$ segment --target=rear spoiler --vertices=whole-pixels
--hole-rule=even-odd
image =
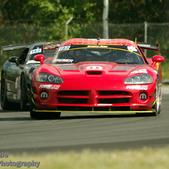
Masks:
[[[8,51],[16,49],[24,48],[28,48],[30,46],[28,45],[9,45],[5,46],[2,46],[1,49],[3,51]]]
[[[136,44],[143,50],[147,50],[160,51],[159,45],[155,45],[157,46],[153,45],[141,43]]]

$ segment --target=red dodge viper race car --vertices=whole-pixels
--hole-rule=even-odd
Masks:
[[[41,66],[35,70],[32,76],[32,92],[30,116],[33,118],[39,118],[43,115],[49,115],[54,114],[58,117],[60,117],[61,112],[78,112],[76,113],[85,112],[92,113],[123,114],[151,113],[157,116],[160,112],[161,98],[161,83],[162,75],[160,63],[164,61],[164,57],[155,54],[151,59],[147,59],[143,49],[159,50],[157,48],[142,44],[138,44],[132,41],[125,39],[89,39],[75,38],[66,41],[58,48],[52,64],[43,63],[44,57],[42,54],[36,55],[34,59],[41,62]]]

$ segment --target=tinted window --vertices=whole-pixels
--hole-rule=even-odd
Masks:
[[[67,50],[68,49],[59,52],[57,55],[56,61],[62,59],[66,60],[67,59],[72,60],[73,63],[89,61],[93,61],[110,62],[115,62],[121,64],[143,64],[144,62],[142,56],[137,52],[139,51],[131,51],[127,49],[123,48],[116,48],[110,47],[104,48],[100,47],[94,48],[89,48],[85,47],[83,48],[71,48]]]
[[[40,54],[44,54],[45,58],[52,57],[53,57],[56,51],[56,48],[46,49],[44,49],[42,45],[37,45],[39,46],[35,46],[29,53],[30,55],[29,59],[30,58],[31,61],[33,59],[35,55]]]

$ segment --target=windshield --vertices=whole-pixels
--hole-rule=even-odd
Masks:
[[[105,46],[107,47],[96,47],[98,48],[92,47],[84,47],[78,48],[72,47],[74,48],[68,47],[64,48],[62,47],[57,54],[57,55],[54,61],[57,63],[58,62],[69,62],[74,63],[90,61],[105,62],[114,62],[120,64],[142,64],[144,63],[143,59],[136,49],[137,48],[130,48],[127,46],[115,47],[111,47]]]

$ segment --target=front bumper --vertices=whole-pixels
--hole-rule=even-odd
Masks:
[[[77,90],[77,88],[65,86],[63,87],[59,85],[53,85],[38,83],[33,84],[33,94],[32,101],[34,104],[34,111],[55,112],[87,112],[91,113],[95,112],[95,113],[118,114],[125,114],[148,113],[153,113],[153,106],[155,103],[155,84],[145,85],[131,85],[130,89],[127,85],[116,87],[96,87],[90,88],[84,87]],[[145,99],[140,99],[140,94],[142,93],[146,94],[147,98]],[[47,94],[44,98],[42,94]]]
[[[145,114],[154,113],[154,111],[152,110],[140,111],[142,110],[138,111],[140,110],[136,111],[79,111],[63,110],[53,110],[45,109],[47,110],[43,109],[43,110],[36,109],[31,110],[38,113],[44,113],[48,112],[51,113],[55,113],[59,112],[62,113],[66,113],[81,114],[98,114],[113,115],[123,115],[127,114],[125,115],[132,114]]]

